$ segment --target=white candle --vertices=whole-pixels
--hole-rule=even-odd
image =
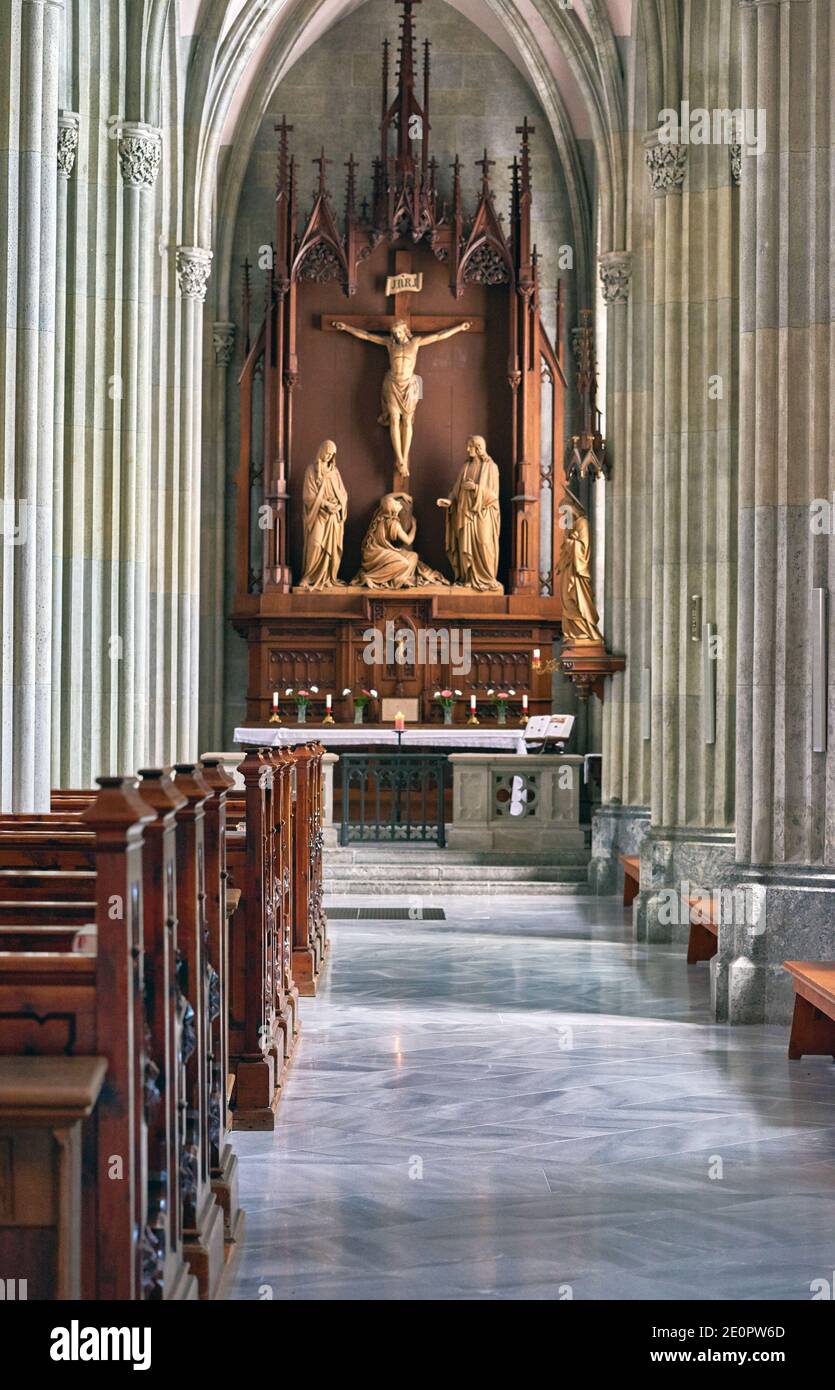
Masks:
[[[273,709],[277,710],[279,706],[279,695],[278,691],[273,691],[272,698]]]
[[[522,699],[522,707],[523,711],[528,711],[528,694],[523,692]]]
[[[477,707],[477,698],[475,694],[472,694],[470,698],[470,708],[472,712],[475,712]]]
[[[332,694],[327,692],[326,697],[326,709],[329,713],[332,708]]]

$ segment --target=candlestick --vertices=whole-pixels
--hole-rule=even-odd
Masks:
[[[524,726],[528,721],[529,713],[528,714],[529,698],[527,693],[522,693],[522,709],[519,723]]]
[[[278,691],[273,691],[272,696],[272,712],[270,720],[270,723],[280,724],[281,722],[279,707],[279,695]]]
[[[326,693],[326,713],[323,721],[324,725],[334,725],[334,720],[332,714],[332,704],[333,698],[332,693]]]
[[[532,669],[535,671],[539,671],[541,666],[541,649],[537,648],[534,648],[532,654]]]
[[[467,722],[470,725],[478,725],[480,722],[477,717],[477,698],[475,694],[470,695],[470,716]]]

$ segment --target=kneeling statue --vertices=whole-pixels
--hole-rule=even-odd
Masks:
[[[354,585],[370,588],[400,589],[433,584],[449,587],[449,581],[421,561],[416,551],[411,549],[416,535],[416,523],[413,517],[408,532],[401,526],[400,517],[404,504],[410,504],[412,499],[406,493],[389,493],[384,496],[378,505],[364,538],[361,551],[361,568],[353,581]]]

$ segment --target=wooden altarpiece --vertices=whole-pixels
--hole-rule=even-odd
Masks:
[[[266,275],[264,317],[255,326],[251,267],[244,264],[244,363],[240,378],[240,458],[237,485],[235,625],[250,643],[246,722],[266,724],[273,690],[317,684],[321,693],[335,692],[334,713],[341,716],[340,691],[373,686],[382,695],[418,697],[422,722],[441,719],[431,693],[445,684],[471,693],[505,685],[529,696],[531,714],[550,710],[550,674],[536,669],[535,649],[547,658],[560,631],[557,560],[565,388],[562,301],[558,293],[554,344],[542,325],[536,251],[532,241],[530,140],[535,133],[526,118],[517,129],[521,145],[512,165],[509,225],[495,209],[487,150],[478,161],[480,190],[474,211],[465,212],[460,156],[451,164],[451,198],[441,199],[437,160],[430,156],[430,44],[424,41],[422,99],[418,102],[412,11],[415,0],[397,0],[403,6],[396,90],[389,92],[389,40],[383,42],[380,153],[374,162],[372,198],[358,201],[356,160],[346,160],[344,216],[338,220],[328,184],[325,149],[318,159],[312,208],[299,216],[299,171],[291,150],[292,126],[279,124],[274,256]],[[443,515],[435,500],[448,493],[463,463],[468,435],[483,434],[501,478],[500,594],[447,588],[360,591],[349,583],[358,568],[362,537],[381,495],[396,489],[389,433],[377,423],[384,352],[332,329],[338,320],[379,333],[398,319],[423,334],[469,320],[470,331],[420,353],[423,398],[418,406],[409,485],[421,559],[448,576]],[[326,438],[334,439],[349,500],[341,578],[350,586],[304,593],[297,587],[302,571],[302,483],[305,470]],[[389,632],[469,629],[473,664],[466,675],[442,662],[367,664],[368,628]],[[386,281],[391,277],[422,277],[419,293],[398,289],[387,300]],[[550,447],[542,457],[543,403],[548,400]],[[543,556],[542,531],[552,540]]]

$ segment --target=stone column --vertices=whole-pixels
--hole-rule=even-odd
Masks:
[[[612,471],[610,479],[594,488],[605,488],[606,574],[602,608],[604,632],[610,650],[627,656],[627,668],[607,683],[603,708],[603,775],[601,803],[593,818],[589,879],[593,892],[610,893],[617,891],[620,873],[618,854],[637,853],[648,826],[648,751],[641,737],[641,673],[645,663],[644,642],[648,613],[646,590],[647,496],[647,453],[640,440],[645,409],[645,385],[632,357],[643,340],[643,295],[636,311],[630,304],[633,270],[633,253],[613,250],[599,256],[599,270],[607,318],[606,399],[606,436]]]
[[[213,378],[205,407],[208,432],[203,451],[205,471],[202,495],[200,630],[201,671],[200,676],[200,745],[215,746],[223,741],[223,683],[226,619],[225,598],[225,566],[217,562],[226,552],[226,507],[227,387],[230,368],[234,359],[236,324],[228,321],[215,321],[212,330],[212,348]]]
[[[212,252],[198,247],[179,247],[177,253],[178,282],[183,304],[181,348],[181,443],[178,540],[179,572],[177,629],[176,742],[180,757],[198,757],[200,553],[202,383],[203,361],[203,308],[211,270]]]
[[[60,111],[58,123],[57,164],[58,170],[56,233],[55,392],[54,417],[53,563],[52,590],[53,599],[51,720],[52,740],[51,772],[53,785],[59,784],[62,709],[63,599],[63,537],[65,394],[67,240],[69,187],[76,161],[79,141],[79,117],[76,112]]]
[[[751,910],[721,934],[712,974],[717,1016],[732,1022],[785,1021],[791,1013],[791,987],[782,963],[786,958],[831,959],[835,952],[835,689],[832,681],[835,615],[829,595],[828,751],[812,750],[813,638],[810,603],[812,588],[830,589],[835,553],[832,537],[835,464],[832,435],[833,406],[832,337],[835,306],[831,206],[835,81],[831,55],[835,22],[830,0],[742,0],[742,106],[758,115],[761,149],[743,148],[740,247],[740,435],[745,460],[739,483],[739,570],[736,871]]]
[[[3,544],[0,556],[0,624],[3,655],[0,718],[0,809],[15,811],[48,809],[50,787],[52,590],[57,194],[58,97],[61,56],[62,0],[8,0],[0,12],[0,48],[8,93],[0,119],[0,234],[5,249],[0,274],[0,411],[3,452]]]
[[[118,663],[119,715],[117,753],[119,768],[126,770],[145,765],[148,739],[149,665],[148,653],[149,611],[151,360],[154,349],[152,320],[154,236],[154,188],[162,157],[161,130],[138,122],[124,122],[121,128],[118,149],[123,195],[123,297],[121,373],[121,431],[122,459],[119,519],[119,656]]]
[[[670,890],[687,883],[706,892],[728,883],[733,867],[736,618],[737,356],[738,291],[735,268],[739,194],[733,183],[729,144],[734,128],[715,113],[734,108],[738,81],[733,54],[720,39],[733,31],[737,14],[732,0],[722,0],[714,8],[687,7],[683,90],[691,111],[704,111],[708,120],[671,133],[664,123],[646,139],[646,161],[655,202],[654,252],[653,411],[652,533],[651,770],[651,829],[641,849],[641,891],[634,910],[639,940],[687,939],[689,922],[669,920]],[[715,733],[711,739],[705,720],[715,702]]]

